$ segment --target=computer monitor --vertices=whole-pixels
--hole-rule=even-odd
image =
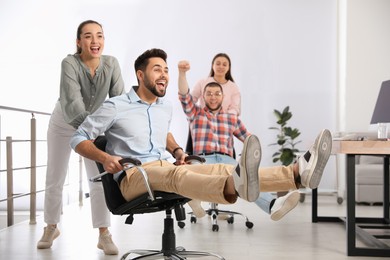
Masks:
[[[374,110],[371,120],[370,124],[386,123],[390,123],[390,80],[389,80],[382,82],[382,84],[378,96]]]

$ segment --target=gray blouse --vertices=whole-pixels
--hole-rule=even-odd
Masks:
[[[64,58],[61,64],[60,97],[59,99],[63,113],[64,121],[76,128],[83,122],[87,115],[91,114],[99,108],[109,95],[110,98],[124,93],[124,82],[121,75],[121,71],[117,59],[114,57],[106,55],[101,56],[99,65],[95,72],[95,76],[92,78],[89,69],[81,60],[79,54],[73,54]]]

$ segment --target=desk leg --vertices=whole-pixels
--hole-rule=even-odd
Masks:
[[[312,223],[317,223],[318,221],[318,192],[317,188],[312,190]]]
[[[389,178],[389,156],[385,156],[383,165],[384,165],[384,187],[383,191],[384,191],[383,195],[384,195],[383,203],[383,207],[384,213],[383,211],[384,221],[388,223],[390,222],[389,219],[389,187],[390,183]]]
[[[356,255],[356,225],[355,221],[356,217],[355,204],[355,155],[347,154],[346,176],[347,204],[347,221],[346,225],[347,233],[347,250],[348,256]]]

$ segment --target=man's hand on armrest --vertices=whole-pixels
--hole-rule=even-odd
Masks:
[[[178,149],[172,154],[175,159],[176,159],[175,165],[181,165],[186,164],[185,159],[188,155],[185,153],[181,147],[177,147],[180,149]]]
[[[93,143],[93,141],[89,140],[85,140],[81,142],[75,147],[75,151],[82,156],[94,161],[101,163],[106,171],[110,173],[115,173],[120,171],[124,169],[123,168],[122,166],[119,162],[122,158],[118,156],[113,156],[97,148]]]
[[[114,156],[108,155],[108,156],[104,162],[102,163],[105,170],[108,172],[113,174],[123,170],[123,166],[118,162],[123,158],[119,156]]]

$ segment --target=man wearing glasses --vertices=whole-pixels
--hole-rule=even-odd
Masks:
[[[188,61],[180,61],[178,65],[179,73],[179,99],[190,125],[190,130],[192,138],[193,154],[198,155],[204,158],[208,164],[222,163],[235,165],[237,162],[233,156],[234,147],[233,136],[243,142],[250,134],[238,116],[234,114],[228,114],[222,108],[223,96],[223,88],[218,82],[210,82],[204,87],[203,96],[205,106],[203,109],[195,104],[190,93],[186,77],[186,72],[190,69],[190,65]],[[277,198],[273,194],[261,192],[259,198],[254,202],[270,216],[275,221],[279,220],[294,208],[295,208],[299,200],[299,194],[298,190],[291,190],[284,196]],[[205,212],[201,205],[200,201],[193,200],[189,203],[196,217],[203,217]]]

